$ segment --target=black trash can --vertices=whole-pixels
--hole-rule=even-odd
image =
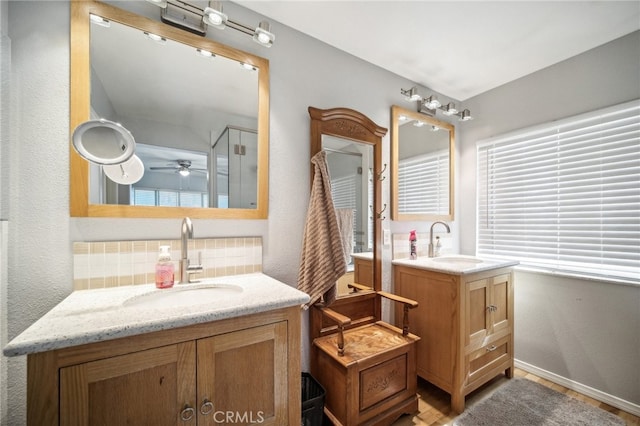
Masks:
[[[309,373],[302,372],[302,417],[301,426],[322,426],[323,422],[325,390]]]

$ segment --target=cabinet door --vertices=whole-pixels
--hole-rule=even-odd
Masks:
[[[510,274],[503,274],[466,283],[465,332],[465,345],[472,350],[483,346],[492,335],[502,335],[511,331],[512,293]]]
[[[197,340],[197,364],[198,426],[228,424],[243,425],[259,423],[265,425],[288,425],[287,412],[287,391],[288,383],[287,360],[287,323],[283,321],[275,323]]]
[[[491,327],[492,333],[510,332],[511,328],[513,303],[512,300],[512,283],[510,274],[502,274],[490,278],[491,294],[491,302],[490,306],[491,320]]]
[[[485,339],[491,332],[491,314],[490,310],[491,288],[489,279],[482,279],[474,281],[467,282],[465,288],[465,298],[466,306],[463,313],[465,317],[464,325],[465,346],[469,349],[473,350],[482,346]]]
[[[166,425],[195,425],[196,417],[193,409],[195,402],[195,342],[188,342],[138,352],[77,365],[60,369],[60,425],[138,425],[151,424],[155,426]]]

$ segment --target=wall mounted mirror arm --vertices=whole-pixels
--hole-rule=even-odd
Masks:
[[[135,135],[136,153],[144,167],[144,178],[134,184],[126,179],[106,179],[105,167],[88,163],[70,144],[70,216],[167,218],[171,217],[265,219],[268,213],[269,75],[269,60],[227,46],[155,20],[97,1],[71,1],[71,77],[70,134],[82,123],[98,117],[120,123]],[[190,164],[189,174],[184,169],[183,164]]]
[[[440,220],[451,221],[454,217],[454,174],[455,128],[452,124],[394,105],[391,110],[392,131],[391,136],[391,216],[393,220],[431,221]]]

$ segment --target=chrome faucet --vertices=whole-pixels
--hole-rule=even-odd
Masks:
[[[431,225],[430,229],[430,233],[428,249],[428,257],[432,258],[434,255],[433,234],[433,229],[435,225],[439,223],[445,226],[447,233],[450,233],[450,229],[449,225],[444,222],[440,221],[436,221]]]
[[[181,255],[180,264],[181,276],[180,283],[187,283],[191,282],[191,275],[193,274],[202,272],[203,268],[199,259],[199,265],[190,265],[188,257],[188,240],[193,237],[193,225],[191,219],[188,217],[184,217],[181,228]]]

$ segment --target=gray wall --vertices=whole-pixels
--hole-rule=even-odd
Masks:
[[[67,2],[57,1],[9,2],[9,35],[12,41],[11,124],[9,141],[2,140],[3,152],[7,145],[11,161],[9,173],[10,185],[0,186],[1,195],[9,197],[8,280],[1,285],[6,289],[8,309],[2,311],[2,320],[8,324],[8,339],[16,336],[72,291],[72,241],[173,238],[179,234],[180,219],[97,219],[69,217],[68,173],[69,113],[69,7]],[[265,220],[194,220],[195,237],[247,236],[260,235],[264,242],[264,272],[295,287],[309,187],[309,121],[307,109],[310,105],[320,108],[347,107],[361,111],[382,127],[390,127],[390,105],[397,104],[407,106],[398,90],[412,86],[411,82],[373,66],[277,23],[271,26],[277,38],[273,48],[265,49],[252,42],[249,37],[231,30],[211,31],[216,40],[270,59],[271,73],[270,156],[269,218]],[[2,381],[2,391],[8,395],[7,409],[0,414],[2,424],[19,425],[25,423],[25,358],[8,358],[8,378]],[[477,119],[460,140],[462,147],[472,147],[475,140],[517,123],[492,111],[489,97],[486,104],[476,97],[469,106]],[[232,3],[225,3],[225,12],[240,22],[257,24],[261,17]],[[460,172],[472,163],[465,148],[458,166],[461,194],[473,188],[474,174]],[[457,226],[474,222],[472,207],[461,200],[453,230],[457,238]],[[160,11],[148,2],[118,2],[121,7],[157,17]],[[540,80],[537,84],[563,87],[575,78],[574,73],[559,72],[553,81]],[[529,353],[523,353],[527,319],[518,316],[518,356],[529,357]],[[383,287],[390,287],[390,247],[384,247]],[[582,103],[587,96],[577,91],[568,94],[563,103]],[[545,350],[560,356],[570,349],[568,341]],[[389,163],[389,134],[383,138],[383,163]],[[303,335],[303,370],[308,366],[308,344]],[[519,92],[502,96],[513,103],[524,103]],[[557,369],[558,374],[574,372],[573,359],[565,359],[566,370]],[[414,224],[393,224],[387,219],[382,227],[403,229]],[[383,203],[389,203],[389,178],[383,185]],[[463,236],[464,248],[473,250],[472,235]],[[585,93],[607,80],[600,77],[598,83],[583,87]],[[610,371],[613,361],[599,359],[606,364],[601,371]],[[613,389],[611,393],[628,397],[625,389]],[[602,336],[606,331],[594,331],[594,340]],[[34,20],[32,16],[47,16],[47,20]],[[619,63],[617,50],[610,54]],[[421,233],[430,224],[419,224]],[[626,312],[631,319],[637,312]],[[532,287],[542,290],[533,280]],[[551,317],[552,322],[564,319]]]
[[[557,375],[607,394],[636,404],[635,409],[640,412],[640,287],[533,273],[518,272],[516,276],[515,307],[515,352],[517,360],[536,367],[553,378]],[[640,97],[640,32],[636,32],[605,45],[470,99],[464,103],[478,119],[459,126],[458,196],[461,250],[466,253],[475,253],[476,211],[475,202],[476,142],[499,134],[629,101]]]

